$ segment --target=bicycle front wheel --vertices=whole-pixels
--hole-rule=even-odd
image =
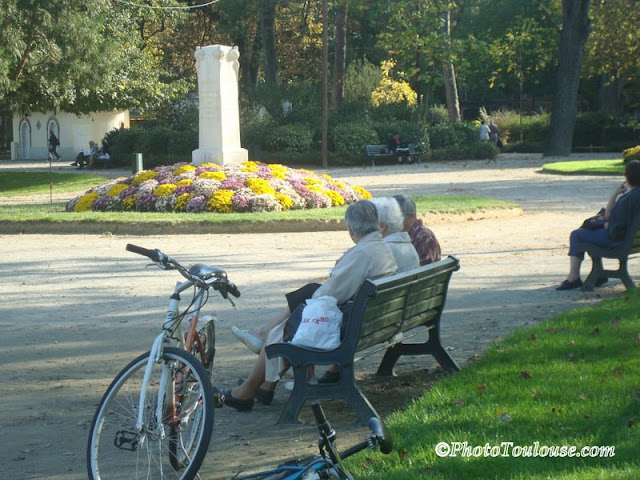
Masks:
[[[195,476],[206,454],[212,435],[214,420],[214,396],[208,373],[199,360],[189,353],[176,348],[165,347],[161,363],[154,363],[145,397],[142,430],[136,429],[143,380],[150,353],[145,353],[134,360],[118,374],[105,393],[95,415],[90,431],[87,452],[88,477],[93,480],[138,479],[191,480]],[[168,382],[165,395],[159,397],[158,390],[163,369],[168,369]],[[162,408],[162,423],[157,422],[157,408],[159,401]]]

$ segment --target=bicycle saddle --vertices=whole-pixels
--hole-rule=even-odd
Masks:
[[[225,279],[228,277],[225,271],[219,267],[209,265],[201,263],[198,263],[189,268],[189,272],[190,274],[198,277],[204,280],[209,279],[213,277]]]

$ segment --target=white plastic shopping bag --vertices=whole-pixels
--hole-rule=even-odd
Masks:
[[[329,296],[323,296],[313,299],[308,299],[304,308],[300,324],[291,342],[294,344],[327,350],[331,350],[337,348],[340,343],[340,332],[342,323],[343,315],[342,311],[337,307],[337,298]]]

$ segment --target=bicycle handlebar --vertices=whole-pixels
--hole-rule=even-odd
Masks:
[[[179,270],[187,278],[194,278],[190,273],[176,261],[159,250],[157,249],[149,249],[131,244],[126,244],[126,250],[147,257],[152,261],[163,265],[165,269],[171,265]],[[241,295],[239,290],[235,284],[226,279],[226,273],[220,283],[224,288],[215,287],[216,290],[220,290],[225,299],[227,297],[227,292],[237,298]]]
[[[140,255],[145,256],[152,260],[154,262],[159,263],[163,263],[163,259],[168,258],[157,249],[152,250],[148,249],[135,245],[131,244],[126,244],[126,250]]]

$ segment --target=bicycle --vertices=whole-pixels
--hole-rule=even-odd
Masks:
[[[342,452],[337,449],[336,442],[336,434],[329,423],[319,402],[313,401],[311,406],[319,433],[318,446],[320,455],[315,455],[299,460],[290,460],[273,469],[243,476],[239,475],[234,476],[233,480],[302,480],[327,479],[354,480],[344,466],[342,460],[368,448],[374,449],[378,447],[382,453],[389,454],[393,449],[392,439],[381,419],[373,416],[368,423],[371,432],[364,441]]]
[[[202,328],[198,328],[200,311],[207,301],[211,287],[234,304],[229,295],[239,297],[240,293],[222,268],[199,263],[187,269],[177,261],[162,252],[127,244],[128,251],[148,257],[155,265],[164,270],[176,270],[187,280],[175,283],[162,331],[154,340],[151,350],[131,361],[113,380],[101,400],[91,425],[87,449],[87,466],[90,480],[133,479],[191,480],[195,477],[204,459],[212,436],[214,420],[214,408],[222,408],[223,398],[213,388],[210,380],[215,352],[215,317],[203,318],[206,322]],[[179,306],[181,293],[193,287],[193,296],[188,306],[181,312]],[[190,316],[189,324],[185,332],[183,321]]]

